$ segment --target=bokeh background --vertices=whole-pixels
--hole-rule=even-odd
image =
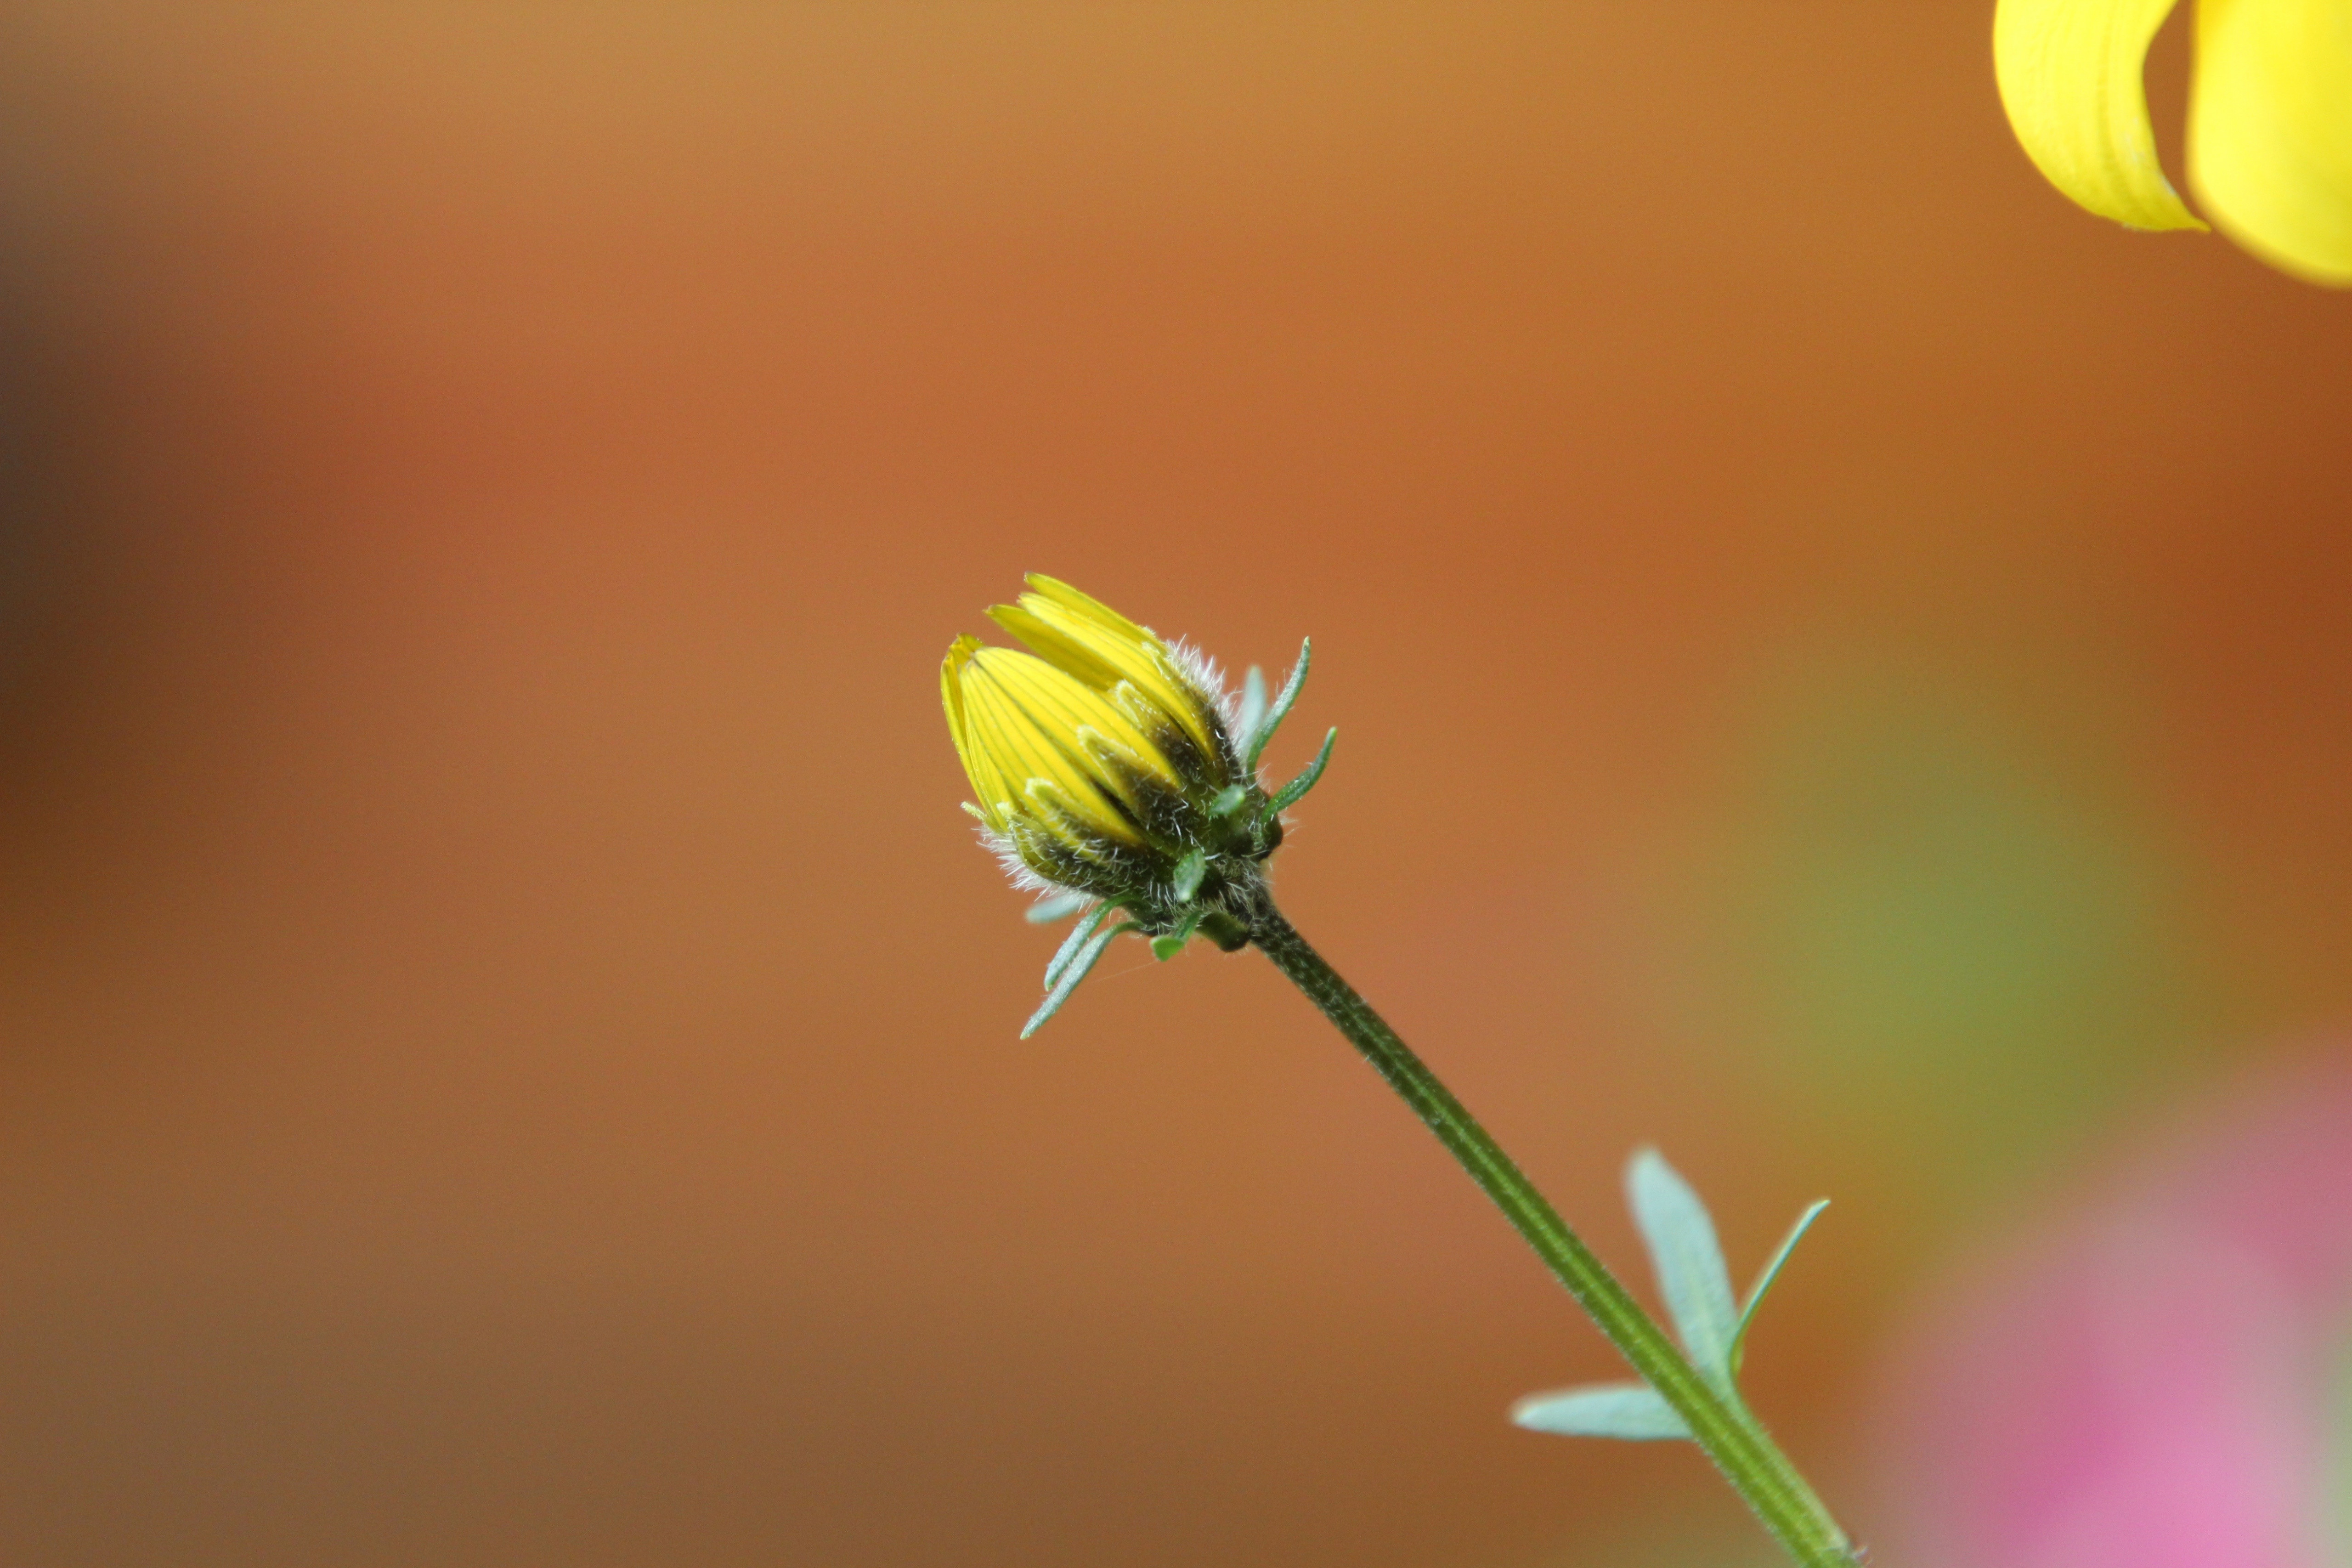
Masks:
[[[1640,1272],[1616,1173],[1654,1140],[1707,1193],[1743,1276],[1807,1199],[1836,1200],[1776,1295],[1749,1358],[1756,1400],[1884,1563],[1930,1563],[1909,1394],[1958,1284],[2200,1108],[2341,1053],[2352,1016],[2352,301],[2273,275],[2215,238],[2132,237],[2067,206],[2017,153],[1993,95],[1988,0],[1576,0],[1537,5],[138,5],[19,0],[0,24],[0,1559],[28,1564],[1762,1564],[1770,1555],[1695,1452],[1539,1438],[1503,1419],[1519,1394],[1612,1373],[1609,1351],[1413,1121],[1257,957],[1118,952],[1047,1031],[1017,1043],[1050,944],[971,839],[934,684],[943,647],[1034,568],[1063,575],[1235,666],[1318,655],[1278,769],[1338,724],[1338,758],[1279,860],[1285,901],[1616,1261]],[[2157,121],[2175,159],[2189,46],[2176,19],[2153,65]]]

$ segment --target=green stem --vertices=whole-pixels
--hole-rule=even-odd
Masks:
[[[1250,935],[1277,967],[1314,1002],[1442,1141],[1630,1363],[1682,1415],[1696,1440],[1792,1558],[1808,1568],[1853,1568],[1858,1561],[1842,1531],[1804,1479],[1740,1403],[1708,1384],[1472,1116],[1370,1005],[1315,951],[1263,895],[1250,915]]]

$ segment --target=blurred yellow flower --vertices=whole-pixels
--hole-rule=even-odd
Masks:
[[[2352,287],[2352,0],[2198,0],[2186,160],[2189,179],[2204,212],[2237,243],[2281,269],[2320,283]],[[2176,0],[1998,0],[1994,34],[1997,79],[2009,119],[2030,157],[2053,184],[2085,208],[2137,229],[2204,229],[2168,184],[2158,163],[2142,80],[2146,51]]]

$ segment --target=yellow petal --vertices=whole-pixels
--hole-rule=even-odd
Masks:
[[[942,697],[952,741],[968,777],[982,798],[977,808],[988,826],[1001,832],[1005,825],[1000,805],[1002,788],[993,770],[971,744],[963,692],[964,670],[982,646],[977,638],[966,635],[952,642],[941,668]]]
[[[1157,640],[1153,633],[1099,601],[1061,581],[1039,573],[1025,574],[1024,581],[1035,595],[1084,618],[1094,621],[1114,636],[1131,642]]]
[[[1995,71],[2007,116],[2030,158],[2054,185],[2086,209],[2137,229],[2203,229],[2168,183],[2159,164],[2146,102],[2142,70],[2149,44],[2175,0],[1998,0],[1994,30]]]
[[[1121,660],[1135,658],[1134,645],[1109,643],[1093,626],[1079,622],[1076,627],[1051,606],[1040,604],[1035,595],[1024,595],[1019,605],[992,606],[986,613],[1003,628],[1051,665],[1097,689],[1107,689],[1124,678]]]
[[[1053,735],[1061,745],[1081,755],[1089,753],[1089,736],[1142,772],[1158,773],[1172,787],[1181,784],[1172,766],[1149,738],[1102,693],[1061,672],[1041,659],[999,648],[981,655],[991,678],[1002,685],[1040,729]]]
[[[982,721],[973,689],[982,682],[972,668],[972,653],[978,647],[976,639],[962,639],[950,656],[957,688],[954,712],[961,728],[957,731],[959,752],[979,799],[978,807],[984,821],[998,833],[1006,830],[1013,804],[1025,780],[1009,779],[1004,772],[1002,743],[993,739],[993,726]]]
[[[978,775],[984,768],[1013,799],[1015,810],[1034,782],[1050,784],[1063,802],[1089,826],[1109,837],[1135,845],[1142,842],[1118,795],[1116,785],[1083,752],[1083,738],[1052,713],[1039,713],[1023,700],[1058,683],[1063,700],[1071,704],[1090,702],[1104,710],[1113,723],[1124,723],[1088,689],[1035,658],[1006,649],[983,647],[971,656],[963,672],[963,697],[973,753],[982,763],[973,770],[975,787],[986,793],[990,785]]]
[[[2189,169],[2201,201],[2225,233],[2275,266],[2316,282],[2352,287],[2352,0],[2200,0],[2189,124]]]
[[[961,673],[963,666],[980,645],[975,637],[964,635],[952,642],[940,668],[943,705],[951,735],[960,757],[967,756],[966,728],[961,689]]]
[[[1202,754],[1212,760],[1221,755],[1211,733],[1217,718],[1209,695],[1195,690],[1163,642],[1150,630],[1068,585],[1040,574],[1031,574],[1027,581],[1035,591],[1023,595],[1017,605],[998,605],[987,612],[998,624],[1045,659],[1091,685],[1109,690],[1123,680],[1181,726]]]

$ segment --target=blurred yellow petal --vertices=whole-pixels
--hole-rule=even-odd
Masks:
[[[2205,228],[2165,180],[2158,157],[2142,81],[2145,54],[2175,0],[1999,0],[1994,32],[1996,76],[2006,112],[2028,155],[2051,182],[2082,206],[2129,226],[2149,230]]]
[[[2200,0],[2189,136],[2189,173],[2201,202],[2231,237],[2279,268],[2315,281],[2352,287],[2352,0]]]

